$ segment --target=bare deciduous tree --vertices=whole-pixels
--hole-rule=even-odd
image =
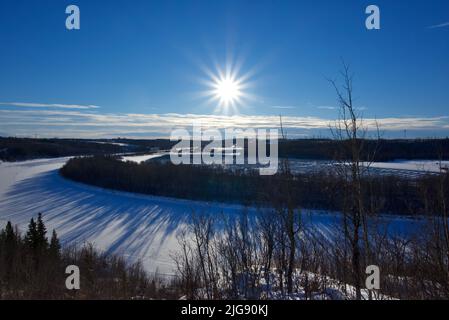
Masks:
[[[353,76],[348,65],[343,61],[343,69],[341,72],[342,84],[340,87],[335,80],[329,80],[334,88],[339,102],[339,117],[334,126],[331,130],[334,137],[341,142],[344,147],[336,157],[339,162],[338,169],[338,173],[344,182],[344,195],[342,212],[343,214],[343,230],[345,239],[349,244],[350,249],[353,281],[356,289],[356,298],[361,300],[362,267],[361,265],[362,259],[362,245],[367,258],[371,260],[371,249],[369,236],[368,215],[367,205],[364,202],[364,193],[362,182],[363,175],[367,172],[377,150],[376,147],[370,156],[365,149],[365,143],[367,136],[368,128],[365,126],[363,118],[359,110],[354,106],[353,83]],[[377,140],[379,137],[379,127],[376,121],[375,125],[377,130]]]

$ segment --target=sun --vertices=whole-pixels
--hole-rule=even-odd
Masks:
[[[216,80],[213,86],[214,90],[213,91],[215,98],[219,100],[223,105],[227,106],[231,105],[235,105],[237,101],[239,101],[242,96],[241,87],[240,82],[235,79],[229,76],[228,77],[220,78]]]
[[[254,97],[247,91],[252,85],[249,79],[252,75],[252,72],[248,72],[244,74],[240,74],[240,63],[236,62],[229,62],[222,68],[216,67],[215,72],[208,68],[203,68],[209,79],[204,80],[203,83],[207,85],[207,90],[201,92],[201,96],[208,98],[207,104],[213,104],[215,108],[213,113],[229,115],[239,114],[239,108],[244,107],[247,102]]]

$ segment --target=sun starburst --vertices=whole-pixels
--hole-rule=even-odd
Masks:
[[[224,69],[216,68],[216,72],[207,71],[209,78],[206,83],[208,89],[204,94],[209,97],[208,103],[215,105],[214,113],[225,114],[227,115],[239,113],[239,107],[244,106],[245,101],[251,97],[246,90],[249,86],[248,77],[249,79],[249,74],[243,75],[239,75],[240,68],[234,64],[228,63]]]

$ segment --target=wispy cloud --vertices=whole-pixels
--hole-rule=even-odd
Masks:
[[[333,110],[337,109],[336,107],[332,106],[318,106],[315,108],[320,109]]]
[[[296,109],[296,106],[292,106],[288,105],[285,106],[279,105],[275,106],[272,106],[272,108],[277,109]]]
[[[52,108],[73,109],[97,109],[101,107],[94,105],[90,105],[68,104],[54,104],[38,103],[16,102],[0,102],[0,105],[7,106],[19,107],[40,108]]]
[[[429,29],[440,28],[445,27],[449,27],[449,21],[445,22],[440,24],[434,25],[428,27]]]
[[[206,128],[216,129],[229,128],[277,128],[279,123],[278,115],[238,115],[232,116],[170,113],[166,114],[129,114],[92,112],[88,110],[56,110],[4,109],[0,109],[0,119],[3,134],[10,135],[28,136],[36,134],[49,137],[77,137],[90,138],[113,137],[168,137],[173,129],[182,128],[191,129],[193,123],[200,123]],[[368,118],[364,119],[364,125],[374,129],[379,122],[381,131],[413,131],[422,132],[449,131],[449,117],[445,116],[435,117],[415,117],[409,116],[372,119]],[[312,135],[329,131],[329,125],[335,124],[335,120],[317,117],[284,116],[283,121],[283,127],[289,132],[289,136],[297,136]]]
[[[334,106],[318,106],[315,108],[319,109],[330,110],[337,110],[338,108]],[[359,107],[355,107],[356,110],[360,111],[364,111],[368,109],[367,107],[363,106]]]

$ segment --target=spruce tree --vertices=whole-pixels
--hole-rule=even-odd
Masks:
[[[5,270],[4,279],[6,282],[6,286],[8,287],[10,282],[14,276],[14,262],[17,251],[18,235],[14,230],[10,221],[9,220],[3,232],[2,230],[2,236],[4,243],[4,261],[5,265],[4,266]]]
[[[14,230],[10,221],[8,221],[6,226],[3,232],[4,245],[5,251],[5,256],[7,260],[11,260],[15,253],[17,248],[19,237]]]
[[[57,234],[55,230],[53,230],[52,235],[50,242],[49,249],[50,255],[53,257],[59,257],[61,248],[60,242],[57,236]]]
[[[28,226],[28,230],[27,231],[24,239],[25,243],[28,247],[34,251],[36,250],[38,246],[38,243],[37,238],[38,240],[37,231],[37,226],[33,218],[32,217]]]
[[[38,214],[37,225],[37,229],[36,227],[37,235],[37,240],[36,238],[38,248],[44,250],[48,248],[48,240],[46,236],[47,230],[42,218],[42,214],[40,213]]]
[[[5,241],[6,245],[8,245],[15,244],[17,239],[16,240],[16,235],[10,221],[8,221],[4,232],[5,237]]]

